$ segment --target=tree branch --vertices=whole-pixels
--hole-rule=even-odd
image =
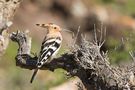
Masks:
[[[82,40],[82,44],[79,46],[74,47],[74,50],[70,53],[66,53],[62,55],[61,56],[61,57],[53,59],[52,61],[44,65],[41,69],[42,70],[49,70],[53,71],[58,68],[61,68],[65,70],[72,76],[76,76],[80,78],[85,86],[88,90],[92,89],[93,90],[117,90],[133,90],[135,85],[134,70],[129,67],[125,66],[125,68],[115,67],[111,65],[110,66],[108,55],[107,57],[107,53],[101,53],[100,49],[103,43],[98,44],[97,42],[89,42],[84,39]],[[16,65],[22,68],[29,69],[31,70],[36,68],[36,65],[38,57],[37,56],[33,56],[33,57],[30,55],[31,43],[30,44],[31,40],[30,38],[26,33],[22,32],[18,32],[16,33],[12,33],[11,36],[11,40],[12,40],[18,43],[19,47],[18,52],[16,58]]]
[[[9,39],[9,35],[7,30],[9,26],[10,27],[12,25],[11,18],[13,17],[16,10],[19,5],[21,0],[0,0],[0,55],[2,55],[7,47],[8,45]]]

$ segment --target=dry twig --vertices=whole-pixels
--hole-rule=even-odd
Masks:
[[[129,90],[133,90],[134,88],[135,83],[134,76],[134,71],[130,69],[131,70],[125,68],[115,67],[110,65],[108,55],[107,57],[107,53],[101,53],[100,49],[102,44],[99,45],[91,42],[86,41],[83,37],[82,44],[79,46],[75,47],[75,49],[70,53],[66,53],[62,55],[61,56],[61,57],[53,59],[51,62],[45,65],[40,69],[43,70],[49,70],[53,71],[58,68],[62,68],[68,72],[72,76],[76,76],[80,78],[85,86],[88,90]],[[31,42],[28,40],[31,40],[26,34],[22,32],[17,32],[19,33],[12,33],[11,37],[11,41],[12,40],[18,43],[19,47],[18,52],[16,58],[16,63],[19,67],[27,69],[31,69],[31,70],[36,68],[37,59],[38,57],[37,56],[33,57],[31,57],[30,52],[30,46],[28,42]]]

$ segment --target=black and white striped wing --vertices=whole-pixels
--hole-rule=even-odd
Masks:
[[[41,65],[44,65],[50,57],[51,57],[56,54],[59,49],[61,45],[61,41],[62,41],[60,37],[56,37],[58,38],[50,38],[44,41],[42,44],[40,53],[37,65],[39,69],[41,67],[43,66]]]

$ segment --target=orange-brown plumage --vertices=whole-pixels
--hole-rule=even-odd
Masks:
[[[49,59],[50,59],[55,55],[56,55],[59,50],[61,46],[62,40],[62,36],[60,30],[61,32],[61,28],[57,25],[52,23],[47,23],[49,24],[36,24],[36,25],[47,29],[47,34],[44,39],[42,43],[41,50],[38,58],[37,67],[34,72],[33,74],[30,82],[32,83],[37,72],[39,68],[40,68],[45,64],[47,63]]]

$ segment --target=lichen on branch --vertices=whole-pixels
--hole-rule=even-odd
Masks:
[[[9,37],[8,28],[12,25],[12,21],[11,21],[14,15],[16,10],[19,5],[21,0],[0,0],[0,56],[3,55],[8,45],[9,41]]]

